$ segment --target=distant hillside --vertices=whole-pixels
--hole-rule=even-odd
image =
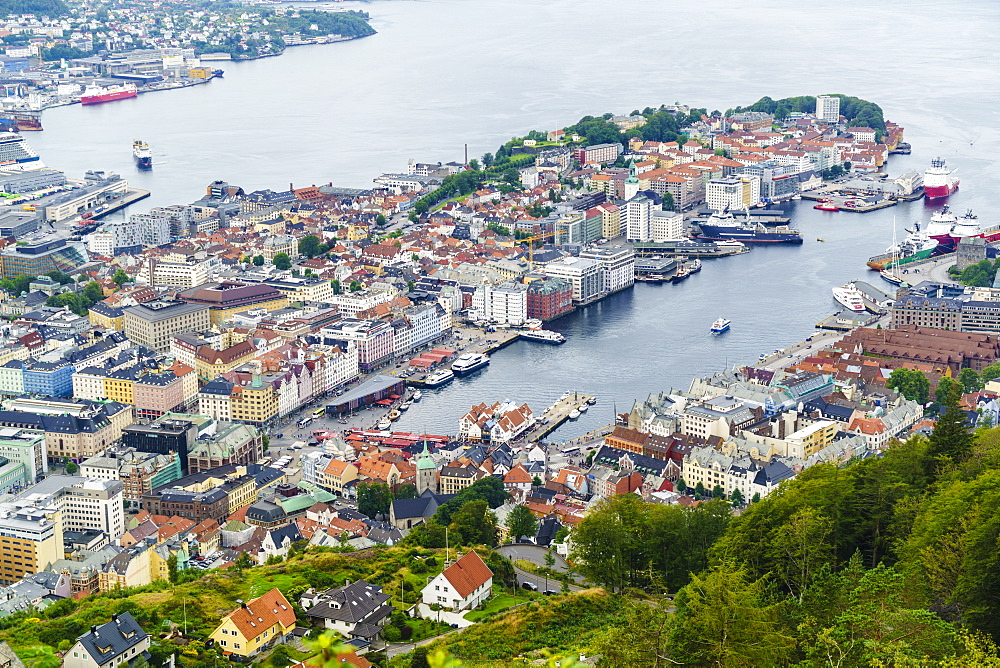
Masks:
[[[0,16],[5,16],[27,14],[32,14],[52,17],[69,15],[69,9],[63,0],[0,0]]]

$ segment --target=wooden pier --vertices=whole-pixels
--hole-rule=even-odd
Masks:
[[[570,414],[582,405],[590,407],[592,401],[597,402],[594,397],[580,393],[569,393],[559,399],[555,404],[544,411],[541,415],[537,416],[537,424],[528,432],[527,441],[533,441],[541,440],[571,418]]]

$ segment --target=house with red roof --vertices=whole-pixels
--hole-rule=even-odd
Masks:
[[[224,655],[246,658],[257,655],[261,651],[285,642],[285,637],[296,629],[296,617],[291,605],[278,588],[274,588],[261,596],[246,602],[240,602],[240,606],[223,617],[220,624],[210,636],[222,650]]]
[[[457,611],[474,609],[491,596],[493,573],[475,551],[470,551],[448,567],[428,583],[422,591],[422,602],[427,605],[437,604],[443,607]]]

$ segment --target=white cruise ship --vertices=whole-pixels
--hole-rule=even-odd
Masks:
[[[431,388],[441,386],[455,379],[455,375],[450,369],[445,369],[443,370],[437,371],[429,375],[424,382],[425,386]]]
[[[851,282],[839,287],[832,288],[833,295],[837,302],[853,312],[862,312],[866,309],[863,297],[863,293],[857,288],[853,282]]]
[[[2,132],[0,136],[0,169],[7,170],[27,171],[43,169],[46,167],[35,151],[31,148],[20,134],[9,132]]]

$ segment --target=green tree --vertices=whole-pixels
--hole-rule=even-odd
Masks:
[[[308,235],[301,237],[298,243],[298,252],[308,258],[314,257],[320,253],[320,239],[314,235]]]
[[[379,482],[363,482],[359,484],[357,489],[358,499],[357,507],[359,512],[373,519],[380,514],[388,514],[392,498],[392,493],[389,487],[383,483]]]
[[[670,642],[670,657],[682,664],[713,666],[761,666],[781,665],[787,662],[795,645],[795,641],[783,620],[782,604],[769,602],[766,583],[762,579],[752,580],[745,570],[723,563],[704,575],[693,575],[691,582],[676,596],[677,616]]]
[[[724,490],[722,486],[717,484],[713,487],[712,492],[712,498],[724,498],[725,494]]]
[[[292,265],[290,257],[285,253],[277,253],[272,260],[272,264],[278,269],[284,271],[290,269]]]
[[[704,496],[706,492],[705,488],[702,482],[699,481],[695,487],[695,495],[699,498]]]
[[[760,502],[761,498],[760,492],[756,492],[751,499],[751,504],[755,504],[759,502]]]
[[[351,281],[349,288],[351,292],[358,292],[362,291],[363,287],[358,281]]]
[[[730,496],[730,502],[734,508],[740,508],[745,504],[744,498],[742,492],[738,488],[734,488]]]
[[[532,477],[532,484],[535,486],[540,487],[544,484],[542,480],[539,476],[536,475]]]
[[[508,514],[507,521],[507,526],[511,540],[515,542],[521,537],[533,537],[537,534],[538,524],[537,520],[533,514],[524,505],[518,505]]]
[[[253,257],[252,262],[254,266],[263,266],[266,261],[263,255],[257,255]]]
[[[939,417],[934,426],[930,439],[931,455],[936,462],[939,470],[953,463],[959,463],[967,457],[971,449],[973,438],[968,425],[968,417],[966,413],[959,405],[961,397],[961,387],[953,381],[948,390],[941,397],[941,390],[939,385],[939,401],[945,408],[944,414]]]
[[[126,283],[130,280],[127,274],[120,267],[114,274],[111,280],[121,286]]]
[[[960,372],[958,379],[965,393],[971,393],[976,392],[982,389],[983,383],[978,373],[974,370],[970,368],[963,368]]]
[[[911,401],[923,404],[927,402],[929,395],[929,382],[926,376],[918,371],[900,367],[893,370],[885,385],[889,388],[895,390]]]
[[[675,490],[680,494],[684,495],[687,489],[687,486],[683,478],[678,478],[677,482],[675,486]]]
[[[79,471],[79,466],[72,461],[65,460],[65,471],[67,475],[73,475]]]
[[[331,286],[335,295],[341,294],[341,285],[339,280],[333,279],[331,282]]]
[[[168,579],[171,584],[176,584],[177,582],[179,570],[178,569],[178,559],[176,554],[171,553],[167,560],[168,574]]]
[[[497,545],[497,535],[498,531],[495,517],[485,500],[474,500],[464,504],[452,517],[452,522],[449,528],[453,536],[460,536],[462,544],[468,545],[481,544],[492,547]]]
[[[88,305],[104,300],[103,292],[99,284],[94,281],[89,281],[83,291],[83,297],[90,302]]]
[[[779,552],[779,556],[775,561],[780,567],[780,577],[789,591],[801,601],[804,593],[821,567],[832,562],[834,557],[834,547],[830,540],[833,524],[830,520],[824,517],[815,509],[807,507],[799,510],[785,523],[780,527],[774,546]]]
[[[431,668],[431,664],[428,660],[428,649],[424,646],[416,646],[412,654],[409,665],[410,668]]]
[[[379,227],[384,227],[387,222],[385,215],[381,213],[377,214],[375,224]]]

